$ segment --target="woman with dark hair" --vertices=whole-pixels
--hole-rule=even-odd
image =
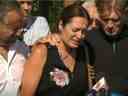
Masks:
[[[58,22],[56,28],[51,32],[54,32],[47,37],[38,42],[33,48],[32,53],[30,57],[25,65],[25,69],[23,77],[22,89],[21,94],[23,96],[43,96],[41,95],[48,96],[84,96],[85,94],[88,90],[88,75],[86,57],[86,53],[84,49],[85,45],[84,46],[82,42],[86,35],[86,28],[87,30],[89,24],[90,18],[88,14],[85,9],[80,6],[76,4],[68,6],[64,9]],[[58,39],[55,40],[56,36]],[[57,42],[53,42],[56,41],[57,40]]]

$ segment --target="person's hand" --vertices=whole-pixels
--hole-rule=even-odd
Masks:
[[[86,9],[89,14],[89,15],[91,19],[91,23],[88,29],[91,30],[97,28],[97,21],[99,21],[99,14],[98,14],[96,6],[94,2],[91,2],[87,1],[89,2],[86,1],[82,6]]]
[[[37,41],[37,43],[49,44],[53,46],[58,46],[58,45],[61,41],[61,40],[58,34],[49,34],[48,36],[44,37]]]
[[[94,2],[85,2],[85,4],[84,2],[82,6],[86,9],[89,14],[91,18],[96,19],[100,18],[99,17],[96,6]]]

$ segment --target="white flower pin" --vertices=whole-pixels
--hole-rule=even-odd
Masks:
[[[68,73],[64,71],[57,68],[53,68],[55,69],[51,72],[50,73],[51,79],[55,82],[57,86],[63,87],[69,84],[69,80]]]

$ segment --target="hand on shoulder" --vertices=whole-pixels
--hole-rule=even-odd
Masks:
[[[58,34],[54,33],[55,34],[49,34],[48,36],[44,37],[37,41],[37,44],[49,44],[53,46],[58,46],[58,45],[61,41],[61,40]]]

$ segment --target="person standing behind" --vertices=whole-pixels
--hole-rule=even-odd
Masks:
[[[115,96],[114,93],[117,96],[127,96],[128,94],[128,74],[127,70],[128,66],[128,59],[127,61],[128,53],[128,27],[125,20],[127,12],[126,9],[128,8],[127,3],[128,5],[128,0],[95,0],[95,2],[98,14],[99,17],[97,18],[99,22],[98,23],[98,28],[97,30],[88,32],[88,42],[90,42],[92,48],[94,53],[92,56],[93,57],[92,62],[94,63],[96,70],[97,77],[98,79],[104,77],[105,77],[108,83],[110,90],[111,92],[112,90],[112,96]]]
[[[91,20],[91,21],[90,25],[88,29],[89,31],[93,30],[93,32],[95,28],[96,30],[97,26],[97,21],[99,16],[98,15],[97,8],[96,10],[95,0],[86,0],[86,1],[82,3],[82,5],[88,12],[90,16]]]
[[[19,4],[21,8],[21,10],[24,16],[24,23],[23,34],[22,32],[23,36],[23,41],[27,44],[25,45],[31,46],[38,40],[42,37],[45,37],[47,34],[48,36],[48,34],[50,30],[48,24],[48,23],[45,17],[39,16],[32,16],[30,15],[32,8],[33,4],[33,0],[16,0]]]
[[[24,67],[24,64],[26,60],[29,50],[24,43],[17,40],[17,36],[16,34],[18,29],[21,27],[23,18],[22,19],[22,15],[20,9],[17,4],[7,3],[1,3],[0,8],[0,96],[18,96],[18,94],[20,87],[21,83],[21,79]]]

